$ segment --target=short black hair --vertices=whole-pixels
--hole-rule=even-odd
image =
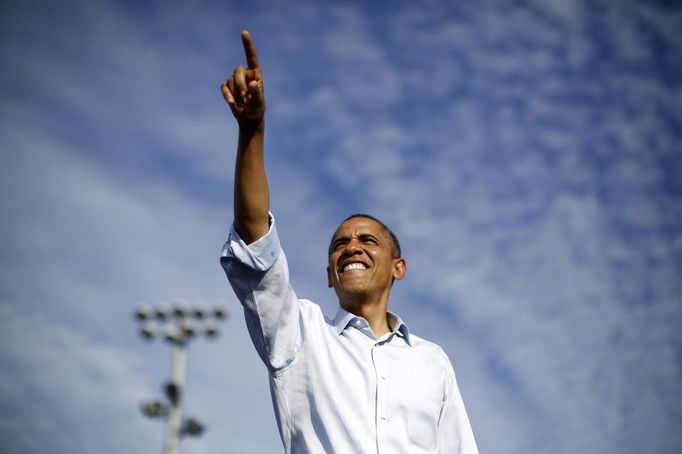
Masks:
[[[383,222],[377,218],[371,215],[363,213],[356,213],[348,216],[342,220],[339,226],[345,222],[351,219],[356,218],[364,218],[372,220],[379,224],[388,235],[391,240],[393,244],[393,250],[395,258],[401,258],[401,249],[400,244],[396,236],[392,230]],[[334,235],[333,234],[329,247],[328,252],[328,256],[332,256],[331,255],[333,244]]]

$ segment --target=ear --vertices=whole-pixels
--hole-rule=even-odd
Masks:
[[[405,275],[407,271],[407,265],[406,261],[402,258],[398,258],[393,260],[393,269],[392,276],[394,280],[401,280]]]
[[[326,269],[327,273],[328,287],[331,288],[332,286],[331,279],[330,268],[328,265]]]

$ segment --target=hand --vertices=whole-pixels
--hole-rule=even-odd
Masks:
[[[241,126],[258,122],[263,118],[265,110],[265,102],[262,73],[259,64],[255,47],[248,31],[243,31],[241,35],[248,67],[238,66],[234,69],[233,75],[226,80],[221,86],[222,93],[236,120]]]

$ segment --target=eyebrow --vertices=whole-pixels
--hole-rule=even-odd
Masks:
[[[350,237],[348,236],[339,236],[333,238],[331,244],[333,246],[340,242],[347,241],[348,241]]]
[[[378,237],[371,233],[361,233],[356,236],[360,240],[369,239],[373,239],[377,241],[379,241]],[[332,239],[332,245],[334,245],[342,241],[348,241],[351,237],[347,235],[341,235],[343,236],[339,236]]]

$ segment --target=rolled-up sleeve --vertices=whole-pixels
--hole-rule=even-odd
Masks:
[[[300,348],[300,310],[298,300],[290,284],[287,261],[284,253],[281,248],[273,216],[270,215],[270,229],[265,235],[249,245],[245,243],[232,226],[229,236],[222,249],[220,262],[235,293],[243,307],[248,330],[253,343],[259,355],[268,368],[274,371],[284,368],[294,360]]]

